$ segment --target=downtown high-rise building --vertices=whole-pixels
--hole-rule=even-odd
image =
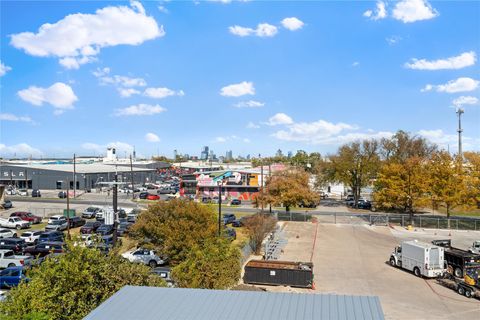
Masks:
[[[201,160],[207,160],[209,156],[209,148],[208,146],[204,146],[202,149],[200,157]]]

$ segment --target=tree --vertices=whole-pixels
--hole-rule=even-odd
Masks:
[[[85,248],[68,244],[67,253],[47,259],[39,266],[29,271],[30,282],[20,284],[17,289],[12,289],[5,302],[0,303],[0,314],[5,314],[7,319],[82,319],[101,303],[125,285],[164,286],[164,281],[151,273],[149,268],[143,265],[130,263],[114,252],[106,256],[97,250]]]
[[[447,217],[450,218],[450,211],[456,207],[467,203],[468,192],[463,170],[463,165],[461,157],[453,158],[447,151],[442,151],[434,154],[428,164],[429,182],[429,190],[434,200],[444,204],[447,212]]]
[[[415,209],[426,205],[428,198],[427,194],[428,190],[428,177],[426,163],[422,158],[416,157],[412,157],[407,159],[404,163],[392,162],[385,163],[382,167],[379,173],[378,178],[375,183],[374,199],[378,207],[390,209],[399,209],[410,213],[410,220],[413,221],[413,214]]]
[[[383,138],[380,142],[380,153],[384,161],[391,162],[404,163],[408,159],[412,157],[427,158],[437,149],[436,145],[432,145],[424,138],[416,136],[412,136],[404,131],[400,130],[390,138]]]
[[[339,182],[350,187],[353,191],[355,202],[355,207],[357,207],[360,196],[361,188],[369,185],[376,176],[379,168],[380,162],[378,154],[378,141],[374,140],[364,140],[360,142],[355,142],[341,146],[336,155],[329,156],[329,161],[323,163],[323,171],[318,180],[323,181],[328,180],[332,182]]]
[[[301,203],[311,203],[317,201],[318,195],[311,190],[309,184],[309,175],[303,170],[290,168],[282,171],[276,172],[267,180],[266,187],[261,191],[259,193],[255,200],[254,204],[258,207],[262,202],[274,205],[284,205],[288,213],[290,211],[290,207],[295,206]]]
[[[248,231],[249,235],[249,242],[251,247],[255,254],[259,255],[261,248],[262,242],[269,233],[272,232],[276,225],[276,219],[270,216],[262,214],[256,214],[245,219],[244,225]]]
[[[159,252],[168,256],[171,261],[180,263],[185,259],[190,249],[197,245],[201,245],[204,241],[217,236],[218,229],[218,222],[213,209],[195,202],[186,200],[175,199],[167,202],[162,201],[150,206],[147,210],[140,215],[130,231],[131,236],[140,240],[146,240],[150,244]]]
[[[465,170],[465,179],[467,191],[467,202],[469,205],[476,206],[480,209],[480,152],[464,152],[463,157],[464,155],[465,162],[464,166]]]
[[[185,260],[172,269],[172,276],[179,287],[214,289],[226,289],[231,287],[237,283],[240,277],[241,264],[240,261],[240,252],[237,246],[232,246],[229,240],[224,238],[210,238],[203,243],[194,245],[187,255]]]

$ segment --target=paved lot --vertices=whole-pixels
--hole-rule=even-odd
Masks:
[[[448,233],[434,235],[435,231],[422,231],[412,232],[384,227],[372,227],[364,225],[318,224],[298,222],[288,222],[284,229],[289,240],[281,257],[282,260],[299,261],[313,261],[316,292],[342,294],[365,295],[379,295],[387,319],[478,319],[480,310],[480,301],[468,299],[451,290],[438,285],[435,280],[423,280],[408,272],[389,266],[387,261],[392,250],[401,240],[412,239],[423,239],[428,240],[448,237]],[[452,243],[465,247],[475,239],[480,239],[480,232],[470,232],[461,231],[452,233]],[[296,289],[280,287],[268,287],[268,290],[279,291],[305,291],[312,292],[312,290]],[[315,231],[317,234],[314,250]]]

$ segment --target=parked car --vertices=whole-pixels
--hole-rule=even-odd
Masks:
[[[41,193],[39,189],[33,189],[31,194],[33,198],[34,197],[41,197]]]
[[[10,250],[14,251],[15,254],[22,254],[24,249],[28,246],[27,245],[24,239],[16,237],[17,238],[4,238],[0,239],[0,250]]]
[[[0,268],[6,268],[8,267],[30,265],[31,263],[31,257],[22,255],[15,255],[15,253],[11,250],[0,250]]]
[[[10,228],[14,228],[18,230],[31,227],[30,226],[30,223],[21,219],[22,218],[16,217],[10,217],[6,219],[2,218],[0,218],[0,225],[1,227]]]
[[[0,239],[3,238],[5,238],[16,237],[16,233],[13,231],[9,229],[4,228],[0,228]]]
[[[86,224],[86,220],[80,217],[76,216],[74,217],[69,218],[70,226],[70,228],[75,228],[80,227]]]
[[[120,222],[117,227],[117,236],[119,236],[121,237],[128,233],[129,230],[132,224],[126,221],[124,222]]]
[[[136,222],[138,215],[137,213],[132,212],[127,215],[127,222],[133,223],[132,224]]]
[[[17,193],[18,195],[23,196],[28,196],[28,190],[26,189],[19,189]]]
[[[17,193],[16,189],[11,187],[7,188],[5,191],[6,195],[16,195]]]
[[[140,263],[144,263],[142,264],[148,265],[153,268],[157,267],[157,265],[161,265],[165,264],[166,261],[158,256],[153,250],[143,249],[144,248],[140,248],[135,250],[124,253],[122,256],[131,262]]]
[[[105,219],[105,215],[113,212],[113,208],[109,207],[103,207],[105,208],[101,208],[96,214],[96,220],[99,221],[104,221]]]
[[[20,237],[20,238],[24,239],[27,244],[34,244],[38,243],[40,236],[43,232],[44,231],[27,231],[23,233],[22,233]]]
[[[160,200],[160,196],[158,195],[149,194],[146,199],[149,200]]]
[[[232,199],[230,203],[232,205],[241,205],[241,200],[239,199]]]
[[[9,209],[13,208],[13,205],[11,201],[9,200],[4,200],[3,204],[1,205],[3,209]]]
[[[59,231],[63,231],[68,229],[68,224],[67,220],[57,220],[50,223],[48,223],[45,227],[45,231],[51,231],[49,230]]]
[[[61,199],[67,198],[67,192],[65,191],[60,191],[58,194],[58,198],[63,198]]]
[[[234,240],[236,239],[236,233],[235,229],[231,228],[226,228],[225,230],[225,234],[226,238],[227,238],[233,241]]]
[[[65,221],[67,220],[65,216],[61,215],[54,215],[49,218],[48,223],[49,224],[53,223],[55,221]]]
[[[30,280],[25,275],[25,271],[23,267],[24,266],[15,266],[13,267],[9,267],[1,271],[0,272],[0,288],[10,288],[17,287],[22,281],[27,282]]]
[[[210,197],[202,197],[201,202],[204,203],[210,203],[212,202],[212,198]]]
[[[357,205],[358,207],[358,209],[363,209],[370,210],[372,207],[372,205],[370,201],[364,200],[359,200]]]
[[[108,225],[102,224],[100,227],[99,226],[95,232],[96,233],[102,235],[108,235],[113,234],[113,225]]]
[[[62,242],[43,242],[36,244],[37,245],[27,247],[24,251],[25,255],[29,256],[33,256],[37,258],[40,257],[44,257],[50,254],[51,253],[63,253],[64,251],[64,243]]]
[[[40,236],[38,240],[39,243],[44,242],[63,242],[64,240],[64,236],[63,232],[57,231],[46,231],[48,232],[43,232]]]
[[[102,223],[98,221],[88,221],[81,227],[80,232],[82,234],[90,234],[95,233],[98,228],[102,225]]]
[[[89,207],[85,209],[82,214],[82,217],[85,218],[89,219],[94,218],[96,217],[96,213],[101,209],[97,207]]]
[[[148,192],[141,192],[138,196],[139,199],[147,199],[147,198],[149,194]]]
[[[229,224],[236,220],[236,216],[233,214],[223,214],[223,223],[226,224],[224,225]]]
[[[157,267],[152,270],[152,273],[158,276],[168,283],[166,284],[170,287],[174,287],[174,283],[171,277],[171,268],[169,267]]]
[[[304,208],[316,208],[317,206],[318,205],[314,202],[308,202],[302,201],[299,203],[299,207]]]
[[[30,222],[32,224],[38,224],[42,222],[42,218],[40,216],[36,216],[29,212],[15,212],[11,214],[10,217],[18,217],[23,220],[26,221]]]
[[[240,227],[244,226],[245,220],[249,217],[242,217],[242,218],[234,220],[233,222],[232,220],[232,227]]]

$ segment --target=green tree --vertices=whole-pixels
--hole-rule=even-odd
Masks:
[[[383,161],[390,162],[404,163],[408,158],[415,157],[425,159],[430,157],[432,153],[436,152],[437,146],[430,143],[424,138],[413,135],[401,130],[399,130],[396,134],[389,138],[383,138],[380,142],[380,151]]]
[[[131,236],[140,240],[145,240],[149,243],[159,252],[168,256],[171,261],[180,263],[185,259],[191,248],[197,245],[201,245],[204,241],[217,236],[218,228],[218,223],[216,215],[212,208],[208,207],[192,201],[175,199],[167,202],[162,201],[152,205],[138,217],[137,221],[132,228],[130,232]]]
[[[276,172],[267,180],[266,186],[263,191],[260,191],[254,202],[257,207],[263,204],[281,205],[285,206],[287,212],[289,212],[291,207],[298,205],[303,202],[308,203],[316,202],[319,196],[311,190],[309,183],[309,174],[303,170],[290,168],[282,171]]]
[[[209,238],[204,243],[194,245],[187,255],[185,260],[172,269],[172,276],[179,287],[214,289],[226,289],[235,285],[238,281],[240,277],[241,266],[240,259],[240,252],[237,246],[233,246],[227,238]]]
[[[46,259],[40,266],[32,269],[28,274],[31,280],[27,283],[23,283],[16,288],[12,289],[5,302],[0,303],[0,313],[11,319],[81,319],[122,287],[126,285],[163,286],[164,282],[159,277],[152,275],[149,268],[143,265],[130,263],[113,252],[106,256],[99,251],[68,244],[67,253],[55,257]]]

